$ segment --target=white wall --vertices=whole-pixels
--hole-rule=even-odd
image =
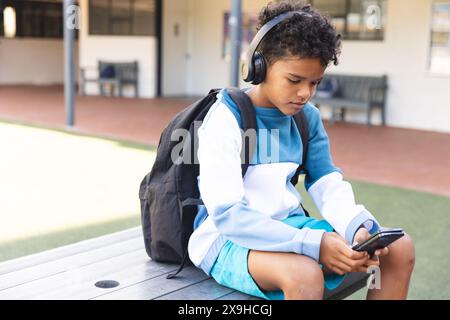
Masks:
[[[190,21],[190,34],[189,53],[191,57],[188,75],[188,82],[191,84],[188,93],[194,95],[203,95],[208,92],[210,88],[217,87],[228,86],[230,82],[230,63],[226,61],[222,58],[223,24],[223,15],[225,11],[230,11],[230,0],[189,0],[191,2],[188,14],[192,17]],[[265,0],[253,0],[249,1],[243,1],[243,12],[259,12],[259,9],[268,2]]]
[[[156,37],[134,36],[94,36],[88,34],[88,0],[80,0],[81,14],[81,26],[79,35],[80,45],[80,67],[85,67],[96,68],[98,60],[106,60],[118,62],[125,62],[137,60],[139,64],[139,89],[141,97],[150,98],[155,97],[156,93],[157,79],[157,42]],[[98,94],[98,87],[95,83],[87,85],[87,94]],[[124,91],[124,96],[133,96],[134,92],[132,87],[126,87]],[[96,75],[94,70],[92,75]]]
[[[389,86],[387,106],[387,123],[391,126],[450,132],[450,75],[440,76],[431,74],[428,67],[431,19],[431,0],[389,0],[387,8],[387,22],[384,41],[380,42],[360,41],[344,41],[340,65],[329,70],[333,72],[357,74],[372,74],[377,75],[385,73],[388,75]],[[360,113],[349,114],[349,119],[364,121],[364,115]],[[379,116],[374,114],[374,120],[379,120]]]
[[[20,84],[45,85],[62,84],[64,80],[64,47],[62,39],[42,39],[24,38],[10,39],[0,38],[0,84]],[[75,63],[78,64],[78,43],[75,43]]]
[[[329,72],[378,75],[386,73],[390,85],[387,104],[387,123],[391,126],[450,132],[450,75],[440,76],[431,74],[428,69],[432,0],[389,0],[387,8],[387,22],[384,41],[344,41],[340,66],[330,68]],[[229,85],[229,64],[221,58],[223,30],[223,14],[230,6],[230,0],[191,0],[189,14],[191,15],[188,51],[191,57],[188,67],[188,94],[201,95],[205,94],[209,88]],[[258,12],[267,1],[263,0],[245,0],[243,10],[249,12]],[[348,115],[349,120],[365,122],[365,113],[351,111]],[[374,123],[380,122],[380,115],[374,112],[373,119]],[[325,118],[330,114],[324,106],[323,111]]]

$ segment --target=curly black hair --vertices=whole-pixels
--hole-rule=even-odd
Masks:
[[[332,62],[337,66],[339,62],[338,57],[341,51],[341,35],[336,33],[335,29],[330,22],[330,18],[314,9],[308,4],[301,0],[283,0],[270,3],[260,11],[259,17],[258,30],[265,24],[277,16],[284,13],[292,11],[301,11],[309,14],[309,16],[301,15],[296,15],[282,22],[272,29],[259,46],[257,50],[264,55],[268,66],[279,60],[289,56],[293,56],[301,58],[320,58],[322,64],[325,68]]]

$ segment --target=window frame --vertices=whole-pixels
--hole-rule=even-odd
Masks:
[[[5,8],[3,5],[3,4],[0,0],[0,38],[3,39],[5,38],[4,33],[4,19],[3,12]]]
[[[128,1],[130,5],[130,14],[128,19],[130,28],[130,34],[114,34],[112,31],[113,26],[112,21],[115,19],[112,15],[112,0],[106,0],[108,3],[108,29],[107,33],[94,33],[92,29],[93,13],[92,6],[93,8],[93,1],[89,0],[88,3],[88,18],[89,22],[87,31],[89,36],[104,36],[127,37],[158,37],[158,7],[159,3],[158,0],[148,0],[153,1],[155,9],[154,14],[154,28],[152,34],[136,34],[135,30],[135,0],[120,0],[123,1]]]
[[[25,39],[29,39],[62,40],[64,37],[64,33],[63,29],[64,23],[63,3],[52,2],[35,0],[34,1],[26,0],[21,1],[7,0],[2,0],[0,3],[0,39],[4,40]],[[25,6],[33,4],[36,5],[42,5],[44,8],[40,16],[40,29],[37,35],[24,34],[23,26],[24,20],[23,14]],[[44,20],[46,16],[46,12],[50,10],[50,8],[58,8],[60,7],[61,17],[60,23],[57,27],[59,31],[58,35],[52,36],[45,35],[45,27]],[[14,38],[6,38],[4,34],[4,29],[3,22],[4,24],[3,10],[7,7],[13,7],[16,13],[16,34]],[[78,39],[78,30],[75,30],[75,39]],[[77,0],[75,3],[77,4]]]
[[[434,6],[437,5],[442,4],[449,5],[450,7],[450,0],[443,0],[439,1],[432,1],[429,8],[430,19],[429,30],[428,36],[429,36],[427,55],[428,54],[427,64],[426,68],[428,75],[433,76],[445,78],[449,78],[450,76],[450,72],[434,70],[432,68],[432,64],[433,56],[432,52],[433,44],[433,24]],[[448,32],[450,38],[450,29]],[[450,46],[448,49],[450,54]]]

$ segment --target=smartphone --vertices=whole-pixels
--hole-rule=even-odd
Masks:
[[[376,250],[385,248],[386,247],[395,241],[404,236],[403,229],[399,228],[391,228],[389,229],[385,228],[380,230],[372,235],[367,240],[362,243],[355,245],[352,249],[356,251],[365,251],[369,253],[369,255],[373,255]]]

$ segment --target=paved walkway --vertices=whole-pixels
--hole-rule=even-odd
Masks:
[[[325,126],[330,137],[334,162],[344,170],[345,177],[350,179],[400,187],[442,195],[450,197],[450,134],[385,127],[368,127],[355,124],[338,124],[330,125],[325,121]],[[160,134],[172,117],[190,103],[193,99],[125,99],[94,97],[77,97],[77,124],[74,130],[77,132],[132,141],[145,144],[154,145],[158,144]],[[0,90],[0,119],[52,128],[65,128],[65,113],[62,87],[32,87],[2,86]]]

